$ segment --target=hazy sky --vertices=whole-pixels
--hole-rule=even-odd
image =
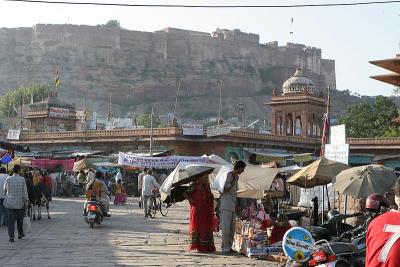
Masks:
[[[213,32],[216,28],[239,29],[245,32],[259,33],[261,43],[277,40],[282,46],[287,42],[295,42],[317,47],[322,49],[323,58],[335,59],[336,63],[337,88],[341,90],[347,89],[365,95],[390,95],[392,91],[392,86],[370,79],[369,76],[388,72],[368,63],[371,60],[389,58],[400,52],[399,46],[400,36],[400,4],[391,4],[364,6],[344,7],[291,8],[287,9],[265,8],[217,9],[158,8],[80,6],[39,4],[8,2],[0,0],[0,27],[30,27],[38,23],[61,24],[67,23],[92,25],[103,24],[110,19],[119,20],[123,28],[142,31],[153,31],[168,27],[174,27],[209,32]],[[188,4],[281,4],[355,2],[347,0],[249,0],[243,1],[233,0],[161,1],[148,0],[144,1],[124,0],[98,0],[97,2],[139,3],[154,4],[158,3],[167,4],[175,3]],[[294,20],[293,25],[290,18]]]

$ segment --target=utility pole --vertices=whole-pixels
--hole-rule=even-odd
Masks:
[[[220,86],[219,89],[219,104],[218,121],[218,125],[224,124],[223,123],[223,121],[221,116],[221,112],[222,98],[222,89],[223,83],[220,79],[218,82]]]
[[[173,114],[172,124],[175,125],[176,123],[176,112],[178,99],[180,88],[180,80],[178,80],[177,83],[177,89],[175,102]]]
[[[240,113],[241,111],[242,126],[243,130],[245,128],[244,113],[245,112],[244,105],[243,103],[239,103],[238,105]]]
[[[23,140],[23,107],[24,103],[23,96],[21,93],[21,100],[20,115],[20,140]]]
[[[112,96],[110,93],[109,100],[109,108],[108,112],[107,121],[109,122],[111,121],[111,117],[112,113],[111,114],[112,110],[112,102],[111,98],[112,100]]]
[[[152,148],[153,144],[153,106],[151,110],[150,122],[150,126],[151,130],[150,135],[150,142],[149,153],[151,157],[153,154]]]

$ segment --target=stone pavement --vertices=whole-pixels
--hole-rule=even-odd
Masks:
[[[189,214],[187,202],[180,203],[170,208],[167,217],[163,217],[158,213],[156,219],[145,219],[141,210],[134,199],[129,199],[128,205],[118,206],[111,205],[112,218],[106,218],[101,227],[89,228],[81,215],[83,203],[83,199],[76,198],[66,199],[54,199],[51,203],[51,221],[44,215],[41,221],[32,221],[32,233],[21,240],[16,239],[14,243],[9,243],[6,227],[0,227],[0,267],[44,267],[63,266],[67,267],[86,266],[104,267],[115,266],[250,266],[279,266],[279,264],[261,260],[250,259],[240,255],[223,256],[220,252],[221,237],[215,236],[215,240],[218,252],[211,254],[203,254],[187,251],[187,234]]]

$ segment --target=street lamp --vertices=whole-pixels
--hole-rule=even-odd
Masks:
[[[245,126],[244,115],[245,111],[244,104],[242,103],[241,103],[237,104],[237,105],[241,114],[242,123],[242,127],[244,130]]]
[[[222,80],[218,80],[219,86],[220,84],[219,91],[219,106],[218,121],[218,125],[224,124],[223,123],[223,121],[221,116],[221,112],[222,98],[222,88],[223,84]]]

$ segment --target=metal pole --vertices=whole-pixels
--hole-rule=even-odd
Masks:
[[[323,224],[324,222],[324,217],[325,201],[325,194],[324,190],[325,192],[325,188],[323,185],[322,190],[323,188],[322,195],[322,213],[321,218]]]
[[[219,107],[218,120],[218,124],[221,124],[222,120],[221,113],[222,97],[222,88],[223,82],[220,80],[218,81],[220,85],[219,92]]]
[[[24,102],[23,100],[23,96],[21,93],[21,100],[20,115],[20,121],[21,119],[20,126],[20,140],[23,140],[23,106]]]
[[[153,141],[153,106],[151,110],[151,115],[150,120],[151,118],[150,125],[151,123],[150,127],[151,129],[150,136],[150,147],[149,152],[151,157],[153,153],[152,149]]]
[[[173,123],[176,119],[176,112],[178,99],[180,88],[180,80],[178,80],[177,83],[177,89],[175,102],[173,116]]]

